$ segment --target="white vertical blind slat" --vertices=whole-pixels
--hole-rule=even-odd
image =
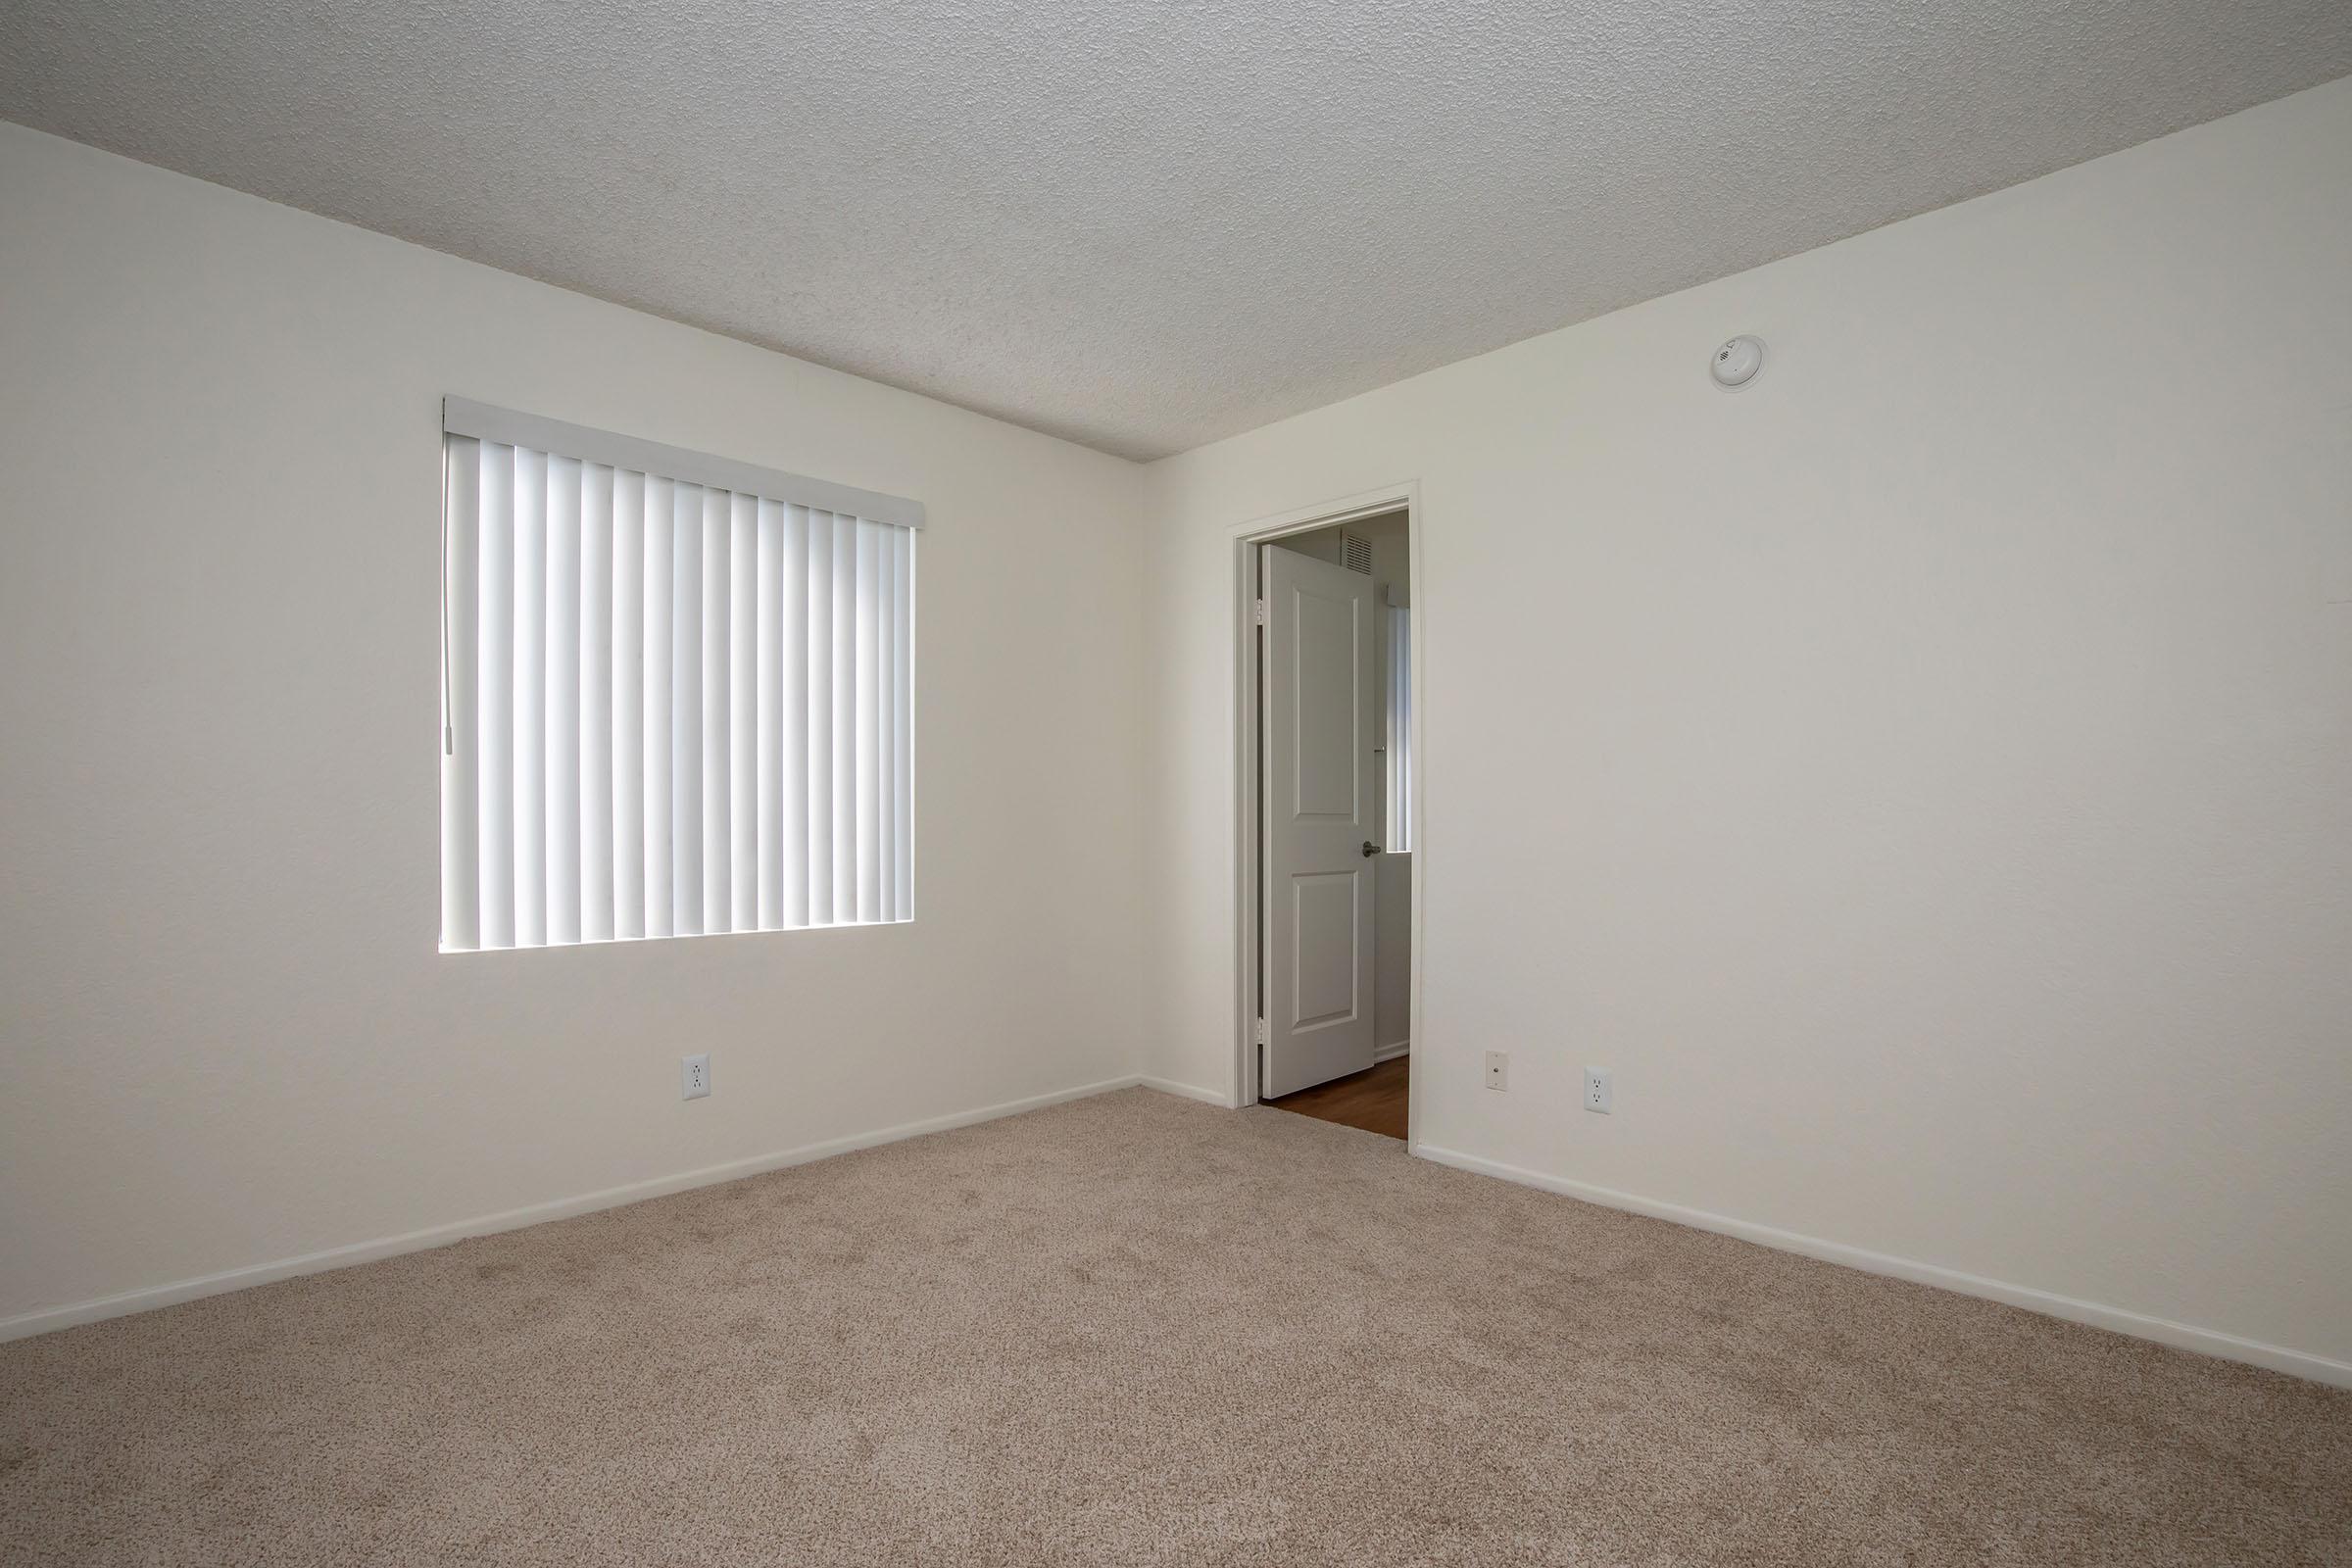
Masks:
[[[547,470],[545,630],[545,805],[546,940],[552,944],[574,944],[581,939],[580,785],[580,613],[582,465],[575,459],[550,458]]]
[[[576,766],[580,805],[576,853],[580,859],[580,941],[611,940],[613,930],[613,633],[614,472],[608,465],[583,465],[581,490],[577,726],[581,745]]]
[[[445,451],[444,618],[445,753],[442,762],[442,948],[466,951],[480,946],[478,868],[479,837],[477,689],[472,673],[477,665],[481,443],[472,438],[451,437]]]
[[[811,809],[809,749],[809,520],[806,507],[781,506],[779,608],[780,776],[782,923],[796,928],[811,921],[809,859]]]
[[[516,946],[540,946],[546,943],[545,734],[546,671],[545,646],[547,497],[548,458],[542,453],[515,447],[514,508],[515,570],[514,591],[514,939]]]
[[[670,480],[647,476],[643,527],[643,702],[642,779],[643,936],[665,937],[675,934],[672,862],[672,693],[675,486]]]
[[[612,575],[612,661],[611,682],[612,915],[611,934],[618,940],[645,936],[644,692],[646,688],[645,650],[644,524],[646,480],[641,472],[613,471]]]
[[[447,437],[445,605],[451,748],[443,762],[442,948],[453,951],[906,919],[911,916],[911,537],[908,528],[471,437]]]
[[[729,659],[729,883],[731,898],[727,928],[736,932],[759,928],[759,804],[757,766],[760,747],[758,671],[760,558],[758,548],[758,499],[741,493],[730,495]]]
[[[731,495],[707,489],[703,497],[701,648],[702,713],[700,770],[702,782],[702,932],[722,933],[732,930],[731,766],[732,691]]]
[[[854,760],[857,886],[855,919],[868,922],[883,918],[880,890],[882,815],[878,791],[880,756],[881,695],[878,635],[879,602],[883,590],[880,548],[883,525],[858,520],[855,525],[857,571],[855,587],[857,700]]]
[[[703,488],[680,483],[674,486],[671,733],[671,860],[672,890],[671,935],[699,935],[703,930],[702,666],[702,622]]]
[[[754,699],[757,729],[756,788],[758,807],[758,847],[757,922],[760,929],[776,929],[783,924],[782,784],[782,585],[783,509],[779,502],[757,502],[755,520],[757,535],[757,689]]]
[[[877,919],[896,920],[895,707],[893,697],[896,689],[895,551],[891,535],[899,530],[883,528],[876,543],[879,576],[874,603],[878,665],[877,776],[873,800],[878,817],[878,856],[877,874],[879,905]]]
[[[914,658],[913,566],[916,542],[911,529],[894,529],[894,647],[899,661],[891,694],[894,713],[894,770],[891,799],[897,834],[896,864],[898,882],[894,917],[901,920],[912,919],[913,796],[912,670]]]
[[[479,946],[492,949],[513,947],[515,940],[514,890],[514,448],[485,442],[481,448],[479,554],[476,643],[477,785]]]
[[[830,756],[832,764],[831,863],[833,923],[851,923],[857,921],[857,865],[856,760],[858,697],[856,566],[857,559],[856,519],[833,513],[831,516],[833,559],[830,660],[832,676]]]
[[[807,812],[808,922],[816,926],[834,923],[832,872],[834,840],[833,749],[833,609],[834,534],[830,514],[811,509],[807,514],[808,555],[806,584],[808,597],[807,739],[806,750],[808,805]]]

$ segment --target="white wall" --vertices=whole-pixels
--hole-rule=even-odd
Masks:
[[[1160,997],[1148,1072],[1226,1088],[1233,1075],[1228,527],[1414,477],[1425,505],[1415,618],[1425,660],[1424,991],[1413,1067],[1424,1143],[1515,1167],[2346,1362],[2352,1360],[2352,80],[1488,356],[1156,465],[1152,665],[1156,670]],[[1742,330],[1772,345],[1761,382],[1726,396],[1703,373],[1714,342]],[[1615,1069],[1616,1114],[1579,1112],[1582,1063]],[[1513,1053],[1509,1093],[1481,1088],[1481,1053]]]
[[[1,1319],[1132,1074],[1140,1042],[1142,794],[1141,469],[931,402],[8,125],[0,126],[0,1306]],[[443,957],[436,949],[438,399],[449,392],[912,497],[931,508],[919,561],[917,919],[909,925]],[[681,1104],[677,1056],[711,1051],[716,1094]]]

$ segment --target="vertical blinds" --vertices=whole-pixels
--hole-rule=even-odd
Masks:
[[[837,508],[858,494],[778,474],[755,489],[699,482],[674,470],[710,466],[738,484],[763,473],[612,437],[618,463],[598,461],[599,433],[517,416],[466,419],[453,398],[445,423],[445,753],[442,771],[442,950],[462,951],[906,920],[912,913],[911,793],[912,527]],[[877,497],[865,513],[911,508]],[[792,499],[811,487],[834,507]],[[539,435],[543,446],[493,436]]]

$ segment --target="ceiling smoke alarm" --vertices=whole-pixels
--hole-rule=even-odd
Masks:
[[[1764,343],[1753,335],[1740,335],[1722,344],[1715,352],[1710,363],[1710,374],[1715,383],[1724,390],[1735,391],[1746,386],[1760,372],[1764,354]]]

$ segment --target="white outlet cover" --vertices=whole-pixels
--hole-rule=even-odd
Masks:
[[[1507,1088],[1507,1072],[1508,1056],[1506,1053],[1489,1051],[1486,1054],[1486,1086],[1491,1090],[1504,1092]]]
[[[1592,1112],[1610,1115],[1613,1108],[1613,1091],[1612,1076],[1610,1070],[1588,1067],[1584,1069],[1584,1108]]]
[[[681,1099],[690,1100],[709,1097],[710,1091],[710,1059],[708,1053],[685,1056],[681,1060]]]

